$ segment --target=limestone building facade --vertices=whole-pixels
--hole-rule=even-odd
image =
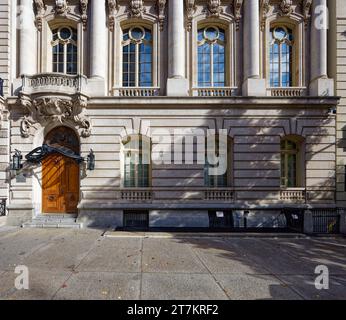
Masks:
[[[0,0],[0,73],[4,82],[1,103],[0,156],[0,196],[7,199],[7,224],[32,225],[50,215],[70,216],[84,227],[196,227],[203,228],[286,227],[291,213],[304,217],[304,231],[313,232],[313,216],[325,212],[339,215],[338,229],[344,230],[345,183],[343,110],[344,82],[344,32],[346,14],[340,1],[313,0]],[[220,166],[222,155],[224,170],[216,173],[211,170]],[[209,148],[214,151],[216,162],[210,161]]]

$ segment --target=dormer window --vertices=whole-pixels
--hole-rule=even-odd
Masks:
[[[77,74],[77,61],[78,57],[77,42],[77,30],[70,27],[65,27],[65,26],[53,30],[52,35],[52,71],[61,73],[70,74]]]

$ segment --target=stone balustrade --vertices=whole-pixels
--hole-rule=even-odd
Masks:
[[[282,87],[278,88],[267,88],[267,95],[273,97],[279,97],[290,98],[299,97],[307,95],[307,89],[304,87]]]
[[[204,88],[200,87],[198,88],[192,88],[191,90],[191,94],[192,96],[205,97],[228,97],[235,96],[237,92],[237,88],[235,87],[208,87]]]
[[[281,201],[298,202],[306,202],[306,190],[303,188],[299,188],[295,189],[289,189],[281,190],[280,193],[280,199]]]
[[[159,96],[160,94],[160,88],[156,87],[124,87],[120,88],[114,88],[113,91],[113,95],[123,97],[148,97]]]

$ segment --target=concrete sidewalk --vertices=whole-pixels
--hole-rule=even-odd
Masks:
[[[134,235],[117,233],[115,238],[103,230],[23,229],[13,229],[0,233],[0,299],[193,299],[197,300],[224,299],[346,299],[346,238],[340,238],[244,237],[195,236],[190,237],[172,234],[159,237],[148,233]],[[315,269],[319,265],[326,265],[329,270],[329,290],[316,290],[314,283],[316,278]],[[17,290],[14,286],[15,278],[19,275],[14,272],[17,265],[27,266],[29,271],[29,290]]]

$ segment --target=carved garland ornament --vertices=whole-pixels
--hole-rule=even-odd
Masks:
[[[88,0],[80,0],[80,7],[81,15],[81,19],[83,26],[83,27],[84,32],[87,28],[88,14]]]
[[[242,16],[241,15],[241,11],[243,3],[243,0],[234,0],[233,6],[234,8],[234,14],[236,25],[236,30],[239,30],[240,26],[240,21]]]
[[[186,7],[187,13],[186,15],[187,19],[186,24],[188,32],[189,31],[191,31],[192,25],[193,16],[196,10],[195,0],[186,0]]]
[[[311,17],[312,0],[304,0],[302,6],[302,10],[304,17],[305,28],[306,27],[307,27],[309,23],[309,21]]]
[[[46,6],[43,1],[44,0],[34,0],[35,10],[35,22],[36,26],[39,31],[42,31],[42,24],[43,18],[45,14],[46,10]]]
[[[164,0],[158,0],[158,16],[160,28],[160,31],[163,31],[164,26],[165,16],[166,2],[168,1]]]
[[[107,1],[108,5],[108,26],[110,31],[112,32],[114,31],[115,21],[115,16],[117,9],[118,11],[119,6],[117,2],[117,0],[109,0]]]
[[[28,138],[30,134],[31,128],[35,128],[35,124],[39,123],[44,126],[49,123],[53,122],[63,124],[70,121],[82,129],[81,135],[88,138],[91,134],[91,122],[85,114],[87,104],[86,100],[78,96],[70,100],[58,97],[51,97],[39,98],[32,100],[27,97],[21,97],[21,104],[27,109],[28,113],[21,122],[20,128],[22,137]]]

